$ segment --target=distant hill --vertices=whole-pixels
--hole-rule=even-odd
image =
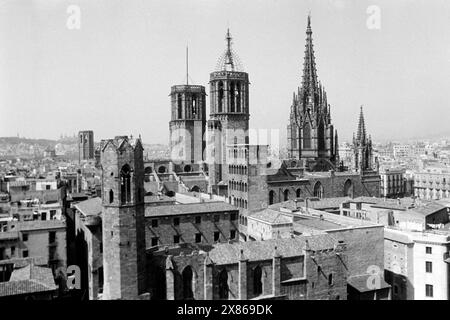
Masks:
[[[42,139],[32,139],[17,137],[0,137],[0,144],[35,144],[45,146],[54,146],[57,142],[56,140]]]

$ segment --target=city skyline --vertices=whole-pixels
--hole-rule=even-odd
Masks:
[[[6,27],[15,24],[18,28],[4,28],[0,35],[6,45],[1,50],[0,100],[2,116],[0,136],[22,136],[40,138],[57,138],[62,133],[93,129],[97,140],[123,133],[141,134],[145,143],[168,143],[168,125],[170,114],[169,90],[171,85],[185,83],[185,48],[189,46],[189,67],[190,83],[204,85],[209,94],[208,78],[225,47],[225,30],[230,27],[235,49],[250,77],[250,129],[279,129],[281,143],[285,144],[286,128],[293,92],[300,86],[307,14],[311,11],[314,46],[319,80],[326,88],[331,109],[331,115],[341,141],[350,141],[357,124],[357,115],[360,105],[364,105],[367,126],[375,141],[399,140],[442,133],[448,111],[444,101],[446,75],[450,73],[449,45],[444,41],[450,29],[442,7],[449,4],[437,0],[427,4],[420,2],[409,3],[401,1],[394,4],[380,1],[380,29],[369,29],[367,25],[369,4],[331,1],[318,4],[313,2],[267,1],[255,6],[234,2],[213,2],[209,4],[198,1],[187,3],[175,1],[164,7],[155,2],[123,6],[118,2],[101,2],[95,5],[80,1],[81,24],[79,30],[69,30],[66,25],[68,2],[50,3],[38,2],[33,6],[29,3],[3,2],[1,13]],[[59,111],[74,119],[83,118],[83,127],[78,121],[62,122],[52,121]],[[275,22],[269,26],[254,19],[246,21],[246,14],[256,14]],[[125,110],[134,110],[133,121],[127,124],[121,122]],[[53,124],[36,127],[36,122]]]

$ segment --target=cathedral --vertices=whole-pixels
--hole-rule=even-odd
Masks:
[[[300,87],[294,92],[287,129],[288,158],[275,161],[268,161],[268,146],[253,146],[249,144],[249,74],[245,72],[232,46],[232,39],[229,29],[225,36],[226,45],[214,71],[210,73],[209,92],[209,116],[207,120],[206,89],[201,85],[185,84],[172,86],[170,95],[171,119],[169,126],[171,158],[145,161],[145,188],[148,194],[161,192],[170,196],[176,193],[206,193],[222,197],[229,203],[235,205],[244,213],[264,208],[273,203],[307,197],[323,198],[349,196],[379,196],[380,180],[373,155],[371,138],[367,135],[362,110],[359,121],[357,135],[354,139],[354,163],[349,169],[339,160],[338,135],[331,120],[331,109],[325,88],[318,80],[312,34],[311,17],[307,17],[305,53]]]
[[[362,108],[354,144],[354,170],[347,170],[339,163],[337,134],[331,122],[330,110],[325,89],[318,81],[312,41],[311,19],[308,15],[306,46],[301,88],[294,94],[288,129],[289,158],[269,162],[267,145],[250,145],[249,140],[249,76],[241,67],[237,56],[232,49],[232,39],[228,29],[226,36],[226,48],[215,70],[210,73],[210,115],[206,118],[206,91],[203,85],[185,84],[172,86],[170,96],[171,120],[169,124],[171,159],[144,160],[141,140],[120,136],[102,142],[99,151],[102,173],[101,223],[88,218],[84,222],[92,229],[100,224],[103,253],[103,299],[244,299],[269,296],[278,299],[338,299],[346,295],[347,268],[342,257],[345,253],[344,245],[328,235],[314,235],[268,241],[247,241],[247,217],[256,211],[262,210],[275,203],[296,199],[367,196],[379,196],[380,178],[374,164],[371,138],[367,135]],[[173,196],[209,194],[209,202],[200,197],[195,211],[188,213],[179,211],[190,206],[178,203],[176,209],[160,204],[154,211],[144,198],[156,194],[159,203],[165,193],[167,201],[175,203]],[[180,226],[189,225],[189,237],[180,244],[180,235],[174,235],[174,248],[160,247],[154,229],[169,226],[178,231]],[[201,223],[214,225],[207,232],[213,233],[214,244],[202,245],[202,233],[198,233]],[[319,283],[317,269],[313,266],[317,259],[322,262],[329,281]],[[227,205],[222,217],[213,212],[214,206]],[[225,227],[230,231],[226,242],[218,243]],[[284,270],[291,268],[299,271],[287,278]],[[307,289],[305,284],[311,282],[319,285]],[[169,211],[158,219],[165,207]],[[285,279],[294,287],[286,287]],[[309,280],[299,284],[299,278]],[[239,240],[234,236],[239,231]]]

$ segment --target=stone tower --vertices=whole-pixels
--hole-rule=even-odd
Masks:
[[[85,130],[87,131],[80,131],[78,134],[79,159],[79,163],[83,160],[87,160],[94,159],[94,135],[93,131],[89,130]]]
[[[231,48],[232,38],[228,29],[226,37],[227,48],[219,60],[216,70],[210,74],[210,119],[208,122],[208,153],[209,181],[212,192],[217,193],[220,186],[227,186],[228,180],[227,152],[227,145],[246,144],[249,142],[248,134],[249,122],[249,80],[248,73],[242,71],[238,58]]]
[[[140,139],[130,139],[126,136],[120,136],[109,140],[103,140],[101,146],[102,186],[102,201],[103,255],[104,283],[103,298],[107,300],[114,299],[136,299],[146,291],[146,270],[144,204],[144,180],[143,149]]]
[[[174,161],[191,163],[193,164],[205,161],[205,153],[206,143],[205,139],[206,121],[206,95],[204,86],[196,85],[189,85],[189,81],[188,68],[186,68],[186,85],[172,85],[170,94],[171,100],[170,141],[171,159]]]
[[[353,166],[356,172],[362,173],[374,170],[373,159],[373,154],[372,141],[370,136],[367,136],[366,131],[363,110],[362,106],[361,106],[356,138],[353,136],[354,162]]]
[[[314,171],[322,171],[334,169],[338,162],[337,155],[337,151],[335,138],[337,135],[331,122],[330,107],[327,101],[327,95],[323,86],[318,82],[312,38],[311,17],[308,16],[306,35],[305,58],[304,56],[302,83],[297,92],[293,94],[289,123],[287,128],[288,134],[288,157],[291,159],[299,159],[304,161],[305,166]]]

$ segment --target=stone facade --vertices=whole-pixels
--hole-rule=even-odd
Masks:
[[[201,162],[205,160],[205,151],[206,145],[205,141],[206,129],[206,98],[205,87],[196,85],[189,85],[180,85],[172,86],[171,91],[171,120],[169,125],[170,129],[170,141],[171,159],[176,162],[197,163]]]
[[[208,160],[210,185],[211,190],[215,193],[220,194],[219,190],[221,181],[226,188],[228,181],[227,145],[248,144],[249,140],[248,132],[249,126],[249,81],[248,74],[242,71],[231,48],[231,36],[228,29],[227,38],[227,47],[223,57],[222,62],[215,71],[210,74],[210,119],[208,122],[209,144],[208,148],[209,156]]]
[[[302,84],[297,93],[294,92],[290,115],[289,124],[287,128],[288,134],[288,157],[291,159],[297,159],[304,160],[308,167],[318,171],[333,169],[338,163],[338,142],[337,135],[331,122],[330,105],[328,104],[326,92],[322,85],[318,81],[312,39],[312,34],[310,16],[308,16],[307,35],[303,68]]]
[[[436,199],[449,198],[450,196],[450,173],[442,170],[430,170],[426,171],[418,172],[414,174],[414,195],[421,199],[432,200]]]
[[[79,159],[79,161],[84,160],[90,160],[94,159],[94,135],[93,131],[89,130],[85,131],[80,131],[78,134]]]
[[[174,245],[180,243],[196,243],[211,244],[219,242],[225,242],[238,239],[239,223],[239,212],[237,208],[228,204],[221,202],[211,202],[209,203],[177,204],[153,207],[147,207],[145,220],[146,230],[146,247],[149,248],[155,246]]]
[[[117,137],[110,140],[102,141],[101,163],[102,167],[102,204],[103,208],[102,219],[104,287],[103,298],[107,300],[122,299],[137,299],[146,289],[145,227],[144,216],[144,178],[143,151],[140,139],[133,141],[125,137]]]
[[[290,239],[270,240],[262,242],[248,242],[241,244],[218,244],[211,248],[199,247],[195,248],[189,247],[160,250],[149,252],[149,268],[154,271],[150,287],[155,288],[152,296],[156,299],[164,299],[175,300],[185,299],[208,300],[277,299],[301,300],[310,299],[346,299],[345,245],[335,243],[326,235]],[[162,287],[156,284],[157,280],[165,279],[166,286]]]

